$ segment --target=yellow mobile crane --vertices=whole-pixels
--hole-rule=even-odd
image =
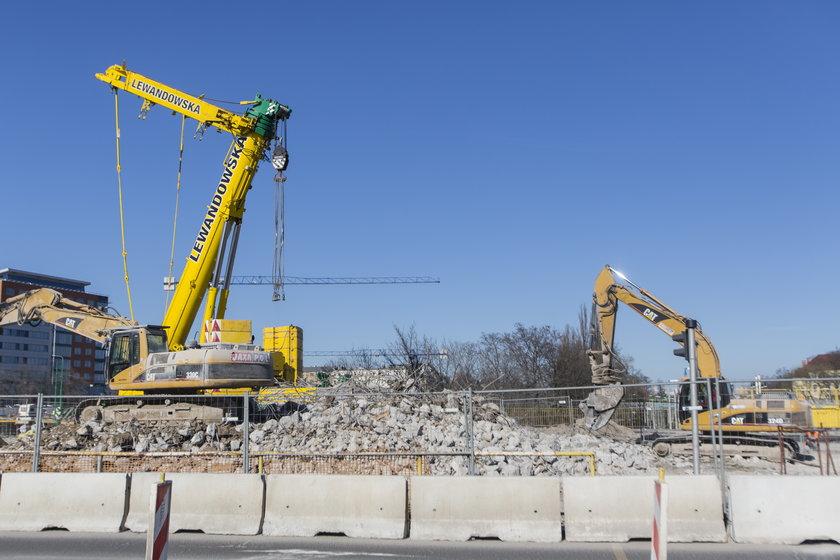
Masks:
[[[128,319],[99,309],[75,303],[48,289],[37,289],[7,300],[0,308],[0,324],[46,321],[106,344],[106,374],[111,388],[127,394],[148,393],[195,393],[207,390],[231,388],[259,388],[275,384],[275,356],[251,344],[214,343],[187,348],[187,337],[206,293],[205,318],[224,318],[232,267],[247,194],[260,161],[266,158],[269,146],[276,144],[270,160],[278,172],[286,168],[288,157],[283,140],[277,138],[278,124],[286,122],[292,112],[288,107],[259,95],[253,100],[240,103],[250,106],[242,116],[213,105],[202,99],[183,92],[126,69],[125,65],[114,65],[95,77],[110,85],[115,92],[120,89],[143,98],[143,113],[156,104],[199,121],[201,128],[214,127],[233,135],[232,144],[223,162],[223,173],[213,192],[206,214],[187,256],[186,264],[161,325],[137,325]]]
[[[596,278],[593,296],[593,334],[592,347],[588,352],[593,375],[593,384],[600,385],[580,406],[584,413],[586,425],[595,431],[608,423],[625,392],[620,384],[622,371],[614,347],[616,318],[619,302],[626,305],[684,347],[673,352],[685,357],[687,324],[690,320],[630,280],[607,264]],[[696,353],[698,378],[719,378],[708,395],[704,384],[699,384],[698,405],[711,411],[717,418],[713,421],[706,409],[698,414],[698,428],[707,434],[719,426],[724,435],[724,441],[747,444],[778,445],[778,436],[769,437],[766,432],[776,433],[779,427],[805,427],[811,425],[810,410],[808,403],[791,399],[732,399],[730,384],[723,382],[718,355],[710,339],[698,326],[695,330]],[[653,438],[654,450],[661,455],[668,455],[671,444],[690,442],[690,436],[684,432],[693,430],[690,409],[689,384],[681,384],[678,398],[679,404],[680,433]],[[798,453],[798,444],[790,438],[785,438],[786,445],[794,453]],[[719,386],[719,395],[714,393]]]

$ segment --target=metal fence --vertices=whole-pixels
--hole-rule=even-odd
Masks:
[[[574,399],[567,395],[557,397],[517,398],[499,398],[498,403],[504,413],[524,425],[535,427],[548,427],[560,425],[572,425],[583,421],[583,413],[579,407],[580,403],[584,398]],[[630,429],[652,431],[663,429],[679,429],[678,410],[678,402],[673,394],[659,398],[650,398],[644,401],[632,400],[625,400],[613,416],[613,421]]]
[[[366,392],[339,387],[299,392],[238,395],[95,397],[27,395],[0,396],[0,472],[216,472],[427,475],[442,474],[595,474],[599,468],[591,449],[549,449],[518,445],[523,428],[539,443],[539,434],[583,433],[580,406],[592,387],[469,392],[409,393]],[[615,414],[612,436],[633,441],[644,433],[680,429],[678,383],[627,386],[627,394]],[[748,381],[738,383],[736,392],[745,398],[808,398],[787,380],[784,386],[772,380]],[[830,408],[840,382],[829,380],[804,388],[823,397],[812,404]],[[137,421],[137,409],[148,418]]]

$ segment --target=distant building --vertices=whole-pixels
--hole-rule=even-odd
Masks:
[[[38,325],[7,325],[0,328],[0,394],[32,394],[36,393],[53,394],[103,394],[107,388],[104,372],[105,356],[101,345],[65,329],[45,323]],[[0,270],[0,303],[13,296],[41,287],[51,288],[62,293],[65,297],[87,305],[105,308],[110,304],[107,296],[85,292],[89,282],[7,268]]]

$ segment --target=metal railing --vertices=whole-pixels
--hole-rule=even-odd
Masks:
[[[549,464],[556,460],[566,461],[563,474],[596,474],[596,455],[589,449],[530,449],[513,444],[518,429],[534,430],[538,433],[582,433],[580,404],[592,387],[418,393],[356,392],[343,394],[329,388],[295,394],[204,396],[167,396],[93,397],[29,395],[0,396],[0,472],[58,471],[77,472],[230,472],[433,475],[438,474],[480,474],[495,470],[497,474],[559,473]],[[631,441],[646,433],[680,429],[678,383],[627,386],[627,395],[613,417],[616,433]],[[724,471],[721,425],[717,424],[705,431],[712,435],[713,469],[720,476]],[[177,418],[179,404],[221,411],[198,422]],[[158,419],[147,423],[135,422],[126,408],[139,402]],[[706,394],[714,394],[715,380],[700,379]],[[751,396],[762,391],[752,379],[740,383],[751,388]],[[533,470],[525,461],[537,462],[542,469]],[[771,386],[776,380],[763,380]]]

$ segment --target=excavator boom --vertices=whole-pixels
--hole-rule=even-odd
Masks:
[[[61,293],[48,288],[38,288],[10,298],[0,305],[0,326],[11,324],[36,324],[42,321],[70,330],[100,343],[105,341],[110,330],[134,326],[133,322],[126,318],[111,314],[98,308],[79,303],[63,297]]]
[[[688,319],[642,288],[631,282],[607,264],[596,278],[593,296],[593,343],[588,353],[592,370],[593,385],[604,385],[594,391],[580,406],[584,413],[586,426],[597,430],[608,422],[624,395],[624,390],[620,386],[623,370],[620,365],[614,346],[616,317],[620,301],[650,322],[669,337],[685,333]],[[698,326],[695,330],[697,364],[700,377],[721,377],[718,355],[710,340]]]

